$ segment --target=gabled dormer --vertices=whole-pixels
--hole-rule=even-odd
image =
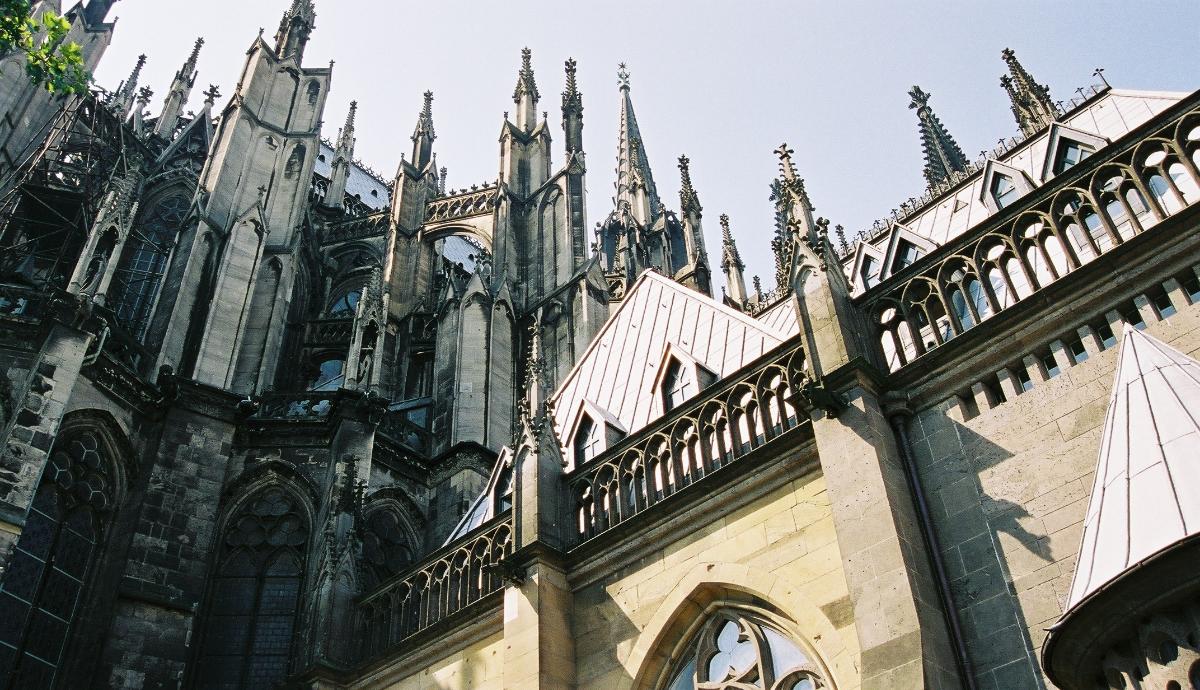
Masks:
[[[996,213],[1009,206],[1034,189],[1034,183],[1025,172],[994,159],[989,159],[984,169],[980,191],[980,199],[992,214]]]
[[[580,402],[567,436],[573,464],[577,467],[591,460],[617,444],[627,435],[627,431],[615,416],[587,399]]]
[[[859,295],[882,281],[885,262],[884,252],[878,247],[866,241],[856,243],[854,258],[849,276],[854,292]]]
[[[884,254],[879,280],[885,280],[893,274],[901,271],[905,268],[936,249],[936,245],[928,239],[913,232],[905,226],[898,223],[893,223]]]
[[[1050,179],[1076,165],[1088,156],[1104,147],[1110,142],[1106,139],[1056,122],[1052,124],[1048,135],[1046,153],[1041,170],[1040,180],[1044,183]]]
[[[684,405],[719,379],[719,375],[697,361],[690,353],[672,342],[668,342],[662,356],[652,388],[654,397],[664,414]]]

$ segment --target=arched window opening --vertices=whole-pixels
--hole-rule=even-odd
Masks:
[[[1060,277],[1066,274],[1069,269],[1066,255],[1058,238],[1052,234],[1047,234],[1043,239],[1043,244],[1050,261],[1050,265],[1056,275]]]
[[[1045,287],[1054,281],[1054,276],[1050,271],[1047,263],[1038,247],[1033,244],[1026,249],[1026,258],[1030,266],[1033,270],[1034,276],[1039,288]]]
[[[1131,217],[1126,211],[1124,204],[1118,199],[1114,199],[1107,204],[1105,209],[1119,236],[1123,241],[1127,241],[1133,238],[1134,234],[1134,230]]]
[[[994,173],[991,185],[991,193],[998,209],[1002,209],[1012,204],[1020,195],[1019,191],[1012,179],[1005,175],[998,173]]]
[[[574,437],[574,457],[576,466],[583,464],[599,455],[603,450],[603,425],[595,422],[591,416],[585,413],[581,418]]]
[[[1148,182],[1148,188],[1159,204],[1168,215],[1173,214],[1182,208],[1183,205],[1175,193],[1166,181],[1161,175],[1156,174],[1151,176]]]
[[[1015,300],[1000,269],[996,267],[992,267],[987,270],[987,279],[1000,309],[1007,309]]]
[[[991,315],[991,308],[981,284],[976,278],[970,278],[966,284],[966,292],[976,313],[982,321],[986,319]]]
[[[1177,188],[1183,197],[1184,203],[1189,205],[1196,202],[1200,197],[1200,187],[1188,172],[1182,163],[1176,162],[1169,166],[1168,173]]]
[[[348,318],[354,316],[361,296],[361,289],[351,288],[332,299],[327,310],[328,316],[332,318]]]
[[[1071,223],[1066,229],[1065,233],[1073,251],[1081,264],[1085,264],[1097,257],[1091,243],[1090,236],[1085,234],[1079,224],[1075,223]]]
[[[285,167],[284,175],[288,178],[295,177],[300,174],[305,159],[306,149],[303,144],[297,144],[292,150]]]
[[[333,391],[341,387],[344,381],[345,358],[340,356],[333,356],[322,360],[318,365],[318,373],[309,383],[308,390],[313,391]]]
[[[296,499],[278,486],[263,490],[243,507],[226,528],[216,571],[210,590],[197,688],[256,688],[269,687],[286,678],[296,622],[309,527]]]
[[[382,582],[404,570],[412,561],[412,552],[399,518],[393,510],[377,509],[366,518],[363,536],[363,556],[375,583]]]
[[[1098,215],[1093,212],[1089,211],[1083,216],[1082,220],[1090,237],[1101,254],[1105,253],[1111,249],[1114,245],[1111,235],[1107,231],[1104,227]]]
[[[93,431],[62,435],[54,445],[21,533],[0,583],[0,659],[0,688],[31,688],[52,687],[63,660],[63,653],[93,574],[116,498],[111,464],[97,435]]]
[[[669,411],[683,404],[698,393],[694,374],[690,367],[686,367],[678,360],[671,357],[662,383],[662,392],[664,407],[664,411]]]
[[[132,229],[126,243],[122,259],[114,273],[110,291],[112,308],[119,323],[140,340],[148,327],[152,309],[160,288],[168,259],[190,204],[185,195],[171,195],[153,206]]]
[[[957,319],[959,324],[964,331],[971,328],[975,325],[974,320],[967,306],[967,301],[962,292],[959,288],[953,287],[950,291],[950,298],[951,306]],[[948,329],[943,339],[949,339],[953,335]]]
[[[1125,194],[1127,204],[1144,228],[1157,222],[1143,194],[1136,188],[1131,187]]]
[[[813,655],[775,625],[756,615],[738,610],[725,610],[714,615],[705,623],[680,659],[664,690],[736,690],[744,688],[760,688],[764,690],[817,690],[829,686]]]

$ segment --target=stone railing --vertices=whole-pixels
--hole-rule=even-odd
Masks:
[[[306,345],[315,346],[349,346],[352,339],[353,325],[352,314],[347,314],[346,318],[325,319],[308,321],[305,325],[304,341]]]
[[[504,584],[503,561],[513,550],[511,511],[507,511],[435,552],[414,567],[390,580],[362,599],[359,606],[364,643],[362,651],[364,659],[375,658],[414,635],[493,593],[501,590]]]
[[[257,405],[249,418],[259,421],[322,421],[328,418],[336,403],[336,392],[308,392],[289,394],[264,394],[256,401]]]
[[[386,234],[388,227],[388,215],[386,211],[377,212],[368,210],[352,220],[329,226],[323,233],[320,241],[322,245],[327,245],[370,237],[380,237]]]
[[[11,285],[0,284],[0,316],[28,321],[32,321],[40,319],[45,309],[47,293],[41,290]]]
[[[433,223],[487,214],[491,212],[495,207],[499,198],[499,188],[493,183],[481,188],[461,191],[456,195],[437,198],[429,201],[426,205],[426,223]]]
[[[1200,98],[1190,97],[1172,110],[1176,114],[1164,124],[1149,124],[1128,136],[1126,144],[1108,146],[1031,192],[1026,197],[858,298],[874,324],[883,362],[893,372],[1124,243],[1200,200]]]
[[[691,484],[758,449],[807,422],[806,405],[796,396],[807,384],[804,351],[800,342],[793,341],[757,360],[687,404],[575,470],[566,478],[573,502],[576,533],[581,542],[598,535],[664,501]]]
[[[383,418],[378,427],[377,431],[395,442],[399,443],[419,452],[428,454],[432,448],[432,436],[429,430],[411,421],[409,417],[413,410],[408,409],[388,412]]]

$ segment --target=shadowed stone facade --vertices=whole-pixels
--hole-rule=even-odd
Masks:
[[[856,688],[1178,688],[1199,676],[1195,578],[1184,573],[1195,543],[1182,538],[1154,562],[1174,585],[1167,597],[1130,566],[1119,608],[1069,600],[1125,327],[1144,331],[1186,356],[1200,353],[1200,96],[1094,87],[1069,103],[1055,102],[1008,50],[1003,82],[1021,134],[975,162],[967,160],[920,87],[911,90],[930,189],[855,238],[815,213],[801,174],[804,157],[783,144],[773,184],[775,287],[747,282],[730,218],[721,216],[725,294],[714,297],[700,200],[686,155],[678,159],[683,189],[675,212],[657,195],[625,65],[620,66],[616,203],[594,231],[587,229],[583,109],[574,59],[564,63],[561,145],[553,143],[530,51],[522,51],[511,108],[501,124],[498,178],[452,191],[437,160],[434,93],[415,103],[412,145],[388,180],[355,160],[357,103],[333,138],[322,124],[334,71],[303,60],[317,17],[311,0],[293,0],[274,35],[252,40],[236,92],[225,100],[211,87],[192,116],[203,40],[183,60],[155,116],[137,68],[116,90],[55,99],[23,82],[17,55],[0,63],[0,688],[491,688],[852,690]],[[114,33],[103,0],[66,10],[91,67]],[[1054,656],[1062,649],[1088,651],[1086,668]],[[1082,623],[1105,632],[1089,642],[1075,633]]]

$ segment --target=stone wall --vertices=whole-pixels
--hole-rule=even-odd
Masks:
[[[461,646],[443,645],[435,652],[419,655],[407,655],[402,660],[367,676],[351,687],[385,690],[446,690],[469,687],[473,690],[500,690],[503,686],[503,658],[505,642],[501,631],[488,636]]]
[[[1019,394],[1010,386],[1004,403],[988,395],[978,395],[978,413],[955,396],[918,413],[911,426],[914,449],[929,499],[980,688],[1021,688],[1045,685],[1038,659],[1046,629],[1060,617],[1071,583],[1119,351],[1116,346],[1101,351],[1094,340],[1086,341],[1088,358],[1079,364],[1055,347],[1060,373],[1046,380],[1046,369],[1031,367],[1032,388]],[[1200,310],[1176,285],[1170,296],[1176,313],[1161,321],[1152,309],[1138,309],[1147,323],[1146,332],[1191,356],[1200,356]],[[1081,319],[1091,315],[1068,313],[1064,317]]]

